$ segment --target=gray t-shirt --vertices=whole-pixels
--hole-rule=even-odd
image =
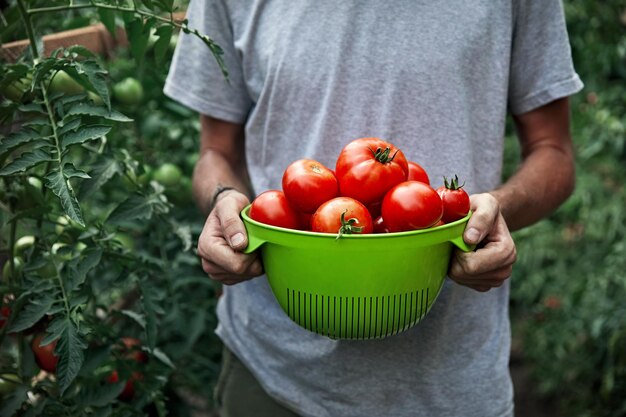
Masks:
[[[245,125],[247,159],[255,193],[280,188],[282,172],[290,162],[303,158],[314,158],[332,168],[341,147],[357,137],[378,136],[395,144],[411,159],[426,167],[434,186],[441,184],[443,176],[460,175],[470,193],[489,191],[500,184],[506,114],[520,114],[579,91],[583,86],[573,68],[560,0],[390,1],[192,0],[188,10],[189,24],[212,37],[223,47],[231,83],[225,83],[208,49],[193,36],[181,36],[164,92],[198,112]],[[509,284],[482,294],[447,280],[429,315],[418,325],[399,335],[373,341],[337,341],[306,331],[292,322],[278,305],[264,276],[226,289],[218,307],[218,336],[250,369],[271,396],[303,416],[330,417],[355,416],[508,416],[513,414],[513,390],[508,370],[510,331],[508,314]]]

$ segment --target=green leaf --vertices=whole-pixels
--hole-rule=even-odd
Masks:
[[[96,191],[98,190],[116,174],[120,171],[120,166],[117,160],[103,156],[93,168],[90,173],[91,179],[82,182],[79,194],[80,199],[86,199]]]
[[[88,126],[83,126],[79,128],[75,131],[70,132],[63,136],[62,141],[62,145],[64,148],[71,145],[76,144],[83,143],[87,141],[97,139],[107,134],[111,130],[112,126],[102,125],[92,125]]]
[[[154,24],[154,20],[149,19],[144,23],[143,19],[139,18],[136,18],[125,24],[132,55],[137,62],[142,62],[147,48],[151,29]]]
[[[82,123],[82,121],[80,117],[71,120],[65,123],[59,128],[58,133],[59,136],[63,136],[71,131],[76,130]]]
[[[14,148],[30,142],[37,139],[44,138],[39,132],[31,128],[27,128],[20,131],[11,134],[1,139],[0,140],[0,154],[3,154],[8,151]]]
[[[78,169],[71,163],[66,163],[63,168],[63,170],[64,174],[67,179],[77,177],[85,179],[87,179],[91,178],[87,173],[83,171]]]
[[[140,282],[140,288],[142,295],[141,300],[146,319],[146,338],[148,347],[152,352],[154,349],[156,344],[157,334],[157,321],[158,323],[157,314],[164,312],[159,305],[160,301],[160,298],[158,293],[154,287],[145,282]]]
[[[81,211],[80,206],[73,190],[67,179],[60,170],[56,169],[47,174],[45,177],[45,184],[60,200],[65,213],[70,219],[82,226],[85,226]]]
[[[114,110],[109,111],[106,107],[82,102],[84,103],[79,103],[71,107],[66,113],[65,118],[75,115],[86,115],[105,118],[105,119],[114,121],[123,122],[130,122],[134,120],[131,119],[119,112]]]
[[[126,222],[141,219],[148,219],[152,217],[154,209],[154,205],[156,202],[154,197],[152,196],[147,197],[139,194],[134,194],[119,204],[110,214],[107,219],[107,222],[114,224]]]
[[[80,396],[77,399],[79,404],[84,407],[103,407],[114,402],[119,395],[124,389],[125,385],[125,381],[121,381],[117,383],[109,383],[87,388],[82,391]]]
[[[115,40],[117,35],[116,30],[115,16],[115,12],[110,9],[98,8],[98,12],[99,14],[100,20]]]
[[[18,385],[12,393],[2,398],[2,402],[0,406],[0,417],[12,417],[17,415],[16,413],[21,406],[27,399],[27,393],[32,389],[28,386]]]
[[[175,366],[169,357],[163,351],[158,348],[156,348],[152,350],[152,354],[163,363],[167,366],[173,369],[177,368]]]
[[[67,52],[74,55],[81,56],[87,58],[95,58],[96,56],[93,52],[84,46],[80,45],[74,45],[67,48]]]
[[[169,47],[170,41],[173,31],[173,27],[169,25],[163,25],[157,28],[155,33],[158,37],[157,41],[156,41],[154,46],[156,63],[159,64],[163,62]]]
[[[30,328],[34,325],[49,312],[55,300],[50,294],[44,294],[38,293],[31,299],[29,304],[24,309],[20,311],[17,317],[8,330],[10,332],[20,332]]]
[[[88,89],[92,89],[102,98],[108,110],[110,110],[110,96],[105,76],[106,72],[95,60],[87,60],[76,62],[75,67],[79,74],[86,74],[88,81]]]
[[[43,114],[47,114],[46,109],[45,111],[42,105],[35,102],[18,106],[18,110],[25,113],[34,112]]]
[[[103,251],[99,248],[97,249],[88,249],[83,252],[77,266],[71,269],[71,282],[69,279],[67,292],[71,292],[79,288],[84,282],[88,273],[100,263]]]
[[[130,318],[135,321],[138,325],[144,329],[145,329],[146,325],[146,323],[145,316],[131,310],[121,310],[120,313]]]
[[[44,162],[56,160],[48,152],[42,149],[36,149],[31,152],[25,152],[8,164],[2,169],[0,171],[0,176],[4,176],[26,171],[26,170]]]
[[[80,370],[84,360],[84,350],[87,346],[85,342],[79,333],[77,328],[73,321],[68,317],[63,317],[52,322],[48,328],[49,332],[56,336],[60,336],[55,349],[55,354],[59,355],[59,359],[56,372],[60,391],[62,395],[73,381]]]

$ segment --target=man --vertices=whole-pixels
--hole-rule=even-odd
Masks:
[[[194,173],[194,195],[208,217],[197,247],[204,269],[211,278],[228,285],[218,306],[219,325],[217,331],[226,346],[225,360],[216,395],[224,416],[513,416],[512,386],[508,370],[510,331],[508,316],[509,280],[516,253],[510,233],[546,217],[568,197],[574,187],[574,164],[569,128],[567,97],[583,87],[573,68],[561,4],[559,0],[355,2],[265,0],[192,0],[188,10],[189,23],[214,38],[223,48],[231,82],[225,83],[207,48],[188,35],[181,38],[164,92],[202,114],[201,157]],[[273,298],[257,255],[242,255],[248,239],[238,213],[258,192],[280,188],[281,173],[291,161],[303,158],[315,159],[332,168],[340,149],[352,139],[373,135],[389,141],[426,168],[434,185],[444,176],[458,175],[465,180],[474,212],[463,238],[479,248],[471,253],[456,252],[440,297],[422,323],[396,336],[370,341],[335,341],[300,328],[287,317]],[[500,185],[506,112],[512,113],[521,146],[522,162],[514,177]]]

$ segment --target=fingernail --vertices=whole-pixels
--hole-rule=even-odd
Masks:
[[[480,238],[480,234],[478,230],[474,228],[471,228],[465,231],[465,237],[467,242],[468,240],[468,243],[478,243],[478,242]]]
[[[244,241],[244,237],[242,233],[238,233],[233,236],[232,236],[230,240],[231,242],[231,246],[237,246],[241,245]]]

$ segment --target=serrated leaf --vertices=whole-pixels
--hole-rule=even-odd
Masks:
[[[28,104],[20,105],[18,108],[18,110],[25,113],[34,112],[43,114],[47,114],[48,113],[44,110],[43,106],[37,103],[33,102]]]
[[[156,29],[155,33],[158,37],[158,38],[154,45],[155,57],[156,63],[159,64],[163,62],[167,52],[169,48],[171,38],[173,31],[173,27],[169,25],[163,25]]]
[[[106,107],[96,105],[88,103],[78,103],[70,108],[67,112],[65,116],[66,118],[70,116],[77,115],[86,115],[105,118],[105,119],[120,122],[131,122],[134,120],[130,118],[117,111],[113,110],[109,111]]]
[[[62,136],[66,134],[71,131],[75,130],[81,125],[82,121],[80,118],[76,118],[69,121],[61,126],[58,131],[58,136]]]
[[[98,190],[116,174],[120,171],[119,163],[114,158],[102,157],[90,172],[91,179],[82,182],[79,194],[80,199],[85,199]]]
[[[72,178],[76,177],[80,178],[87,179],[91,178],[85,171],[78,169],[71,163],[66,163],[63,168],[63,171],[66,178]]]
[[[94,60],[76,61],[75,67],[78,73],[86,75],[88,82],[87,88],[95,91],[96,94],[102,98],[108,110],[110,110],[110,97],[105,75],[106,71]]]
[[[150,350],[154,350],[156,344],[157,334],[157,312],[162,311],[159,306],[159,298],[157,292],[150,286],[143,282],[140,285],[141,294],[142,294],[141,300],[146,319],[146,328],[145,326],[147,345]]]
[[[78,401],[79,404],[84,407],[103,407],[114,402],[115,400],[124,389],[125,385],[125,381],[121,381],[117,383],[109,383],[97,386],[98,387],[91,387],[82,391]]]
[[[114,224],[141,219],[148,219],[152,217],[154,210],[155,199],[152,195],[147,197],[139,194],[132,195],[117,206],[110,214],[107,219],[107,222]]]
[[[11,175],[19,172],[23,172],[41,163],[55,160],[48,152],[43,149],[36,149],[31,152],[25,152],[8,164],[2,169],[0,171],[0,176]]]
[[[72,131],[63,136],[62,141],[62,146],[65,147],[75,144],[83,143],[87,141],[97,139],[107,134],[111,130],[112,126],[100,125],[92,125],[90,126],[83,126],[79,128],[75,131]]]
[[[73,189],[62,172],[57,169],[48,173],[45,177],[45,184],[59,199],[66,215],[72,220],[82,226],[85,225],[79,203],[74,193]]]
[[[68,282],[68,292],[72,292],[81,286],[84,282],[89,271],[96,267],[100,262],[103,251],[99,247],[98,249],[88,249],[83,252],[77,266],[72,269],[71,282]]]
[[[19,332],[30,328],[49,312],[55,300],[50,294],[36,294],[36,296],[31,299],[29,304],[24,309],[20,311],[17,317],[8,330],[10,332]]]
[[[116,31],[115,12],[110,9],[98,8],[98,12],[100,20],[114,39],[115,39],[117,35]]]
[[[56,372],[60,391],[62,395],[73,381],[80,370],[84,360],[84,350],[87,346],[77,329],[75,324],[67,317],[53,321],[47,331],[53,331],[56,335],[60,335],[54,352],[59,356]]]
[[[14,148],[25,144],[33,141],[37,139],[45,138],[45,136],[42,136],[39,132],[31,128],[27,128],[20,131],[11,134],[1,139],[0,140],[0,155]]]

